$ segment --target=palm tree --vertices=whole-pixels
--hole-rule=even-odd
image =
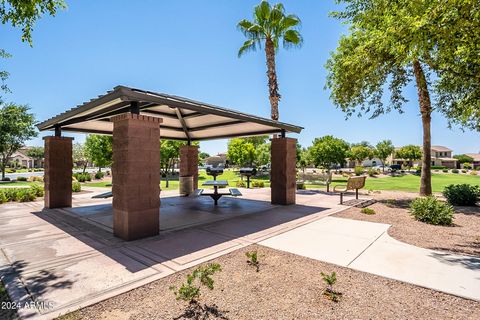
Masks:
[[[283,4],[279,3],[272,6],[266,1],[263,1],[254,8],[253,22],[246,19],[241,20],[238,24],[239,30],[245,35],[247,39],[239,50],[238,55],[239,57],[248,51],[253,51],[264,46],[266,57],[269,92],[269,98],[271,106],[271,119],[277,121],[279,118],[278,104],[281,97],[279,93],[275,63],[275,54],[279,47],[279,43],[282,42],[284,48],[296,47],[300,47],[303,41],[302,37],[297,29],[301,23],[300,19],[295,15],[292,14],[286,15]]]

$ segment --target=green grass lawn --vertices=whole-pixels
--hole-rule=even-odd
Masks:
[[[371,177],[367,177],[365,188],[369,190],[394,190],[415,192],[419,190],[420,186],[420,176],[409,174],[401,176],[380,178]],[[452,184],[465,184],[480,185],[480,176],[474,176],[466,174],[432,174],[432,186],[433,192],[442,192],[445,186]],[[340,184],[345,184],[348,178],[339,178],[332,181],[332,186]],[[324,186],[307,185],[307,188],[324,188]]]

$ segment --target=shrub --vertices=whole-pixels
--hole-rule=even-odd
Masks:
[[[197,267],[192,273],[187,275],[186,283],[185,281],[179,289],[173,286],[169,289],[173,291],[177,300],[182,300],[192,304],[196,303],[200,296],[200,286],[203,285],[212,291],[214,288],[214,280],[210,277],[218,271],[221,271],[221,266],[216,263],[210,263],[209,265]]]
[[[457,169],[452,169],[451,172],[457,174],[459,173],[459,170]]]
[[[245,188],[246,186],[245,182],[241,180],[238,180],[236,184],[236,187],[240,187]]]
[[[466,169],[462,169],[461,172],[463,173],[467,173],[467,170]]]
[[[354,169],[354,171],[355,175],[359,176],[363,174],[364,172],[364,168],[361,166],[356,166]]]
[[[330,274],[326,274],[322,272],[321,271],[321,275],[323,280],[327,286],[323,293],[326,297],[335,302],[339,302],[339,298],[342,294],[338,292],[335,291],[333,287],[337,280],[335,271]]]
[[[474,170],[470,172],[470,175],[476,175],[479,173],[475,170]]]
[[[12,180],[8,177],[4,177],[6,178],[2,178],[1,181],[10,181]]]
[[[252,187],[257,188],[263,188],[264,186],[264,182],[262,181],[261,181],[256,180],[252,181]]]
[[[17,193],[18,189],[16,188],[7,188],[3,190],[3,192],[7,199],[7,201],[17,201],[18,198]]]
[[[259,266],[258,255],[257,251],[252,251],[250,252],[246,252],[247,259],[248,257],[247,264],[248,264],[256,268],[256,272],[259,272]]]
[[[361,213],[368,214],[366,215],[371,215],[376,214],[375,210],[371,208],[363,208],[362,210],[361,208]]]
[[[15,179],[18,181],[27,181],[27,177],[21,176],[20,176]]]
[[[35,191],[30,188],[20,188],[18,189],[17,190],[17,201],[24,202],[34,201],[36,198],[36,196]]]
[[[443,193],[448,202],[453,205],[464,206],[474,206],[476,203],[480,194],[480,187],[467,184],[458,184],[456,185],[452,184],[445,187]]]
[[[447,168],[444,166],[431,166],[431,169],[436,170],[434,169],[438,170],[442,170]]]
[[[102,179],[104,177],[104,173],[99,171],[95,173],[95,179]]]
[[[449,225],[452,223],[454,210],[453,207],[448,204],[441,202],[434,196],[430,196],[423,198],[417,198],[411,203],[410,208],[411,213],[416,220],[427,223],[435,225]]]
[[[472,169],[472,164],[467,162],[465,163],[463,163],[463,168],[466,169]]]
[[[0,204],[2,204],[8,202],[8,198],[7,197],[3,191],[4,190],[0,190]]]
[[[297,190],[305,190],[306,188],[306,186],[304,182],[297,182],[296,184]]]
[[[448,173],[448,169],[442,169],[442,172],[447,173]]]
[[[44,195],[44,188],[42,186],[35,184],[30,187],[36,196],[37,197],[43,197]]]
[[[80,192],[81,190],[81,186],[80,182],[74,181],[72,183],[72,192]]]
[[[371,177],[373,177],[377,175],[378,174],[377,170],[373,169],[374,168],[369,168],[368,171],[368,175]]]
[[[29,178],[28,176],[28,181],[33,182],[43,182],[44,180],[44,178],[40,176],[30,176]]]

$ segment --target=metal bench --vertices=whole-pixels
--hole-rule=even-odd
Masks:
[[[229,191],[230,191],[230,195],[235,197],[240,196],[242,196],[242,194],[238,189],[234,188],[230,188]]]
[[[358,190],[364,187],[365,185],[366,176],[357,176],[355,177],[349,177],[346,185],[336,185],[334,188],[334,192],[339,192],[340,194],[340,204],[343,204],[343,194],[344,194],[350,190],[355,190],[356,194],[356,199],[358,199]]]
[[[332,181],[332,174],[331,172],[327,172],[325,173],[318,174],[310,173],[301,173],[297,176],[299,176],[299,181],[297,182],[302,182],[305,184],[312,184],[325,185],[327,189],[327,192],[329,192],[329,187]]]
[[[201,196],[204,190],[205,189],[197,189],[192,193],[191,192],[190,196],[195,197]]]

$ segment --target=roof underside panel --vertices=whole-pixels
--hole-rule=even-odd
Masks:
[[[203,140],[241,136],[258,135],[277,133],[281,131],[299,133],[303,128],[290,124],[278,122],[263,118],[179,97],[139,90],[126,87],[119,86],[108,93],[52,118],[38,125],[39,130],[53,130],[56,126],[66,131],[103,134],[112,134],[113,128],[112,117],[119,114],[132,111],[133,105],[138,106],[140,114],[162,118],[163,120],[160,126],[162,139]]]

